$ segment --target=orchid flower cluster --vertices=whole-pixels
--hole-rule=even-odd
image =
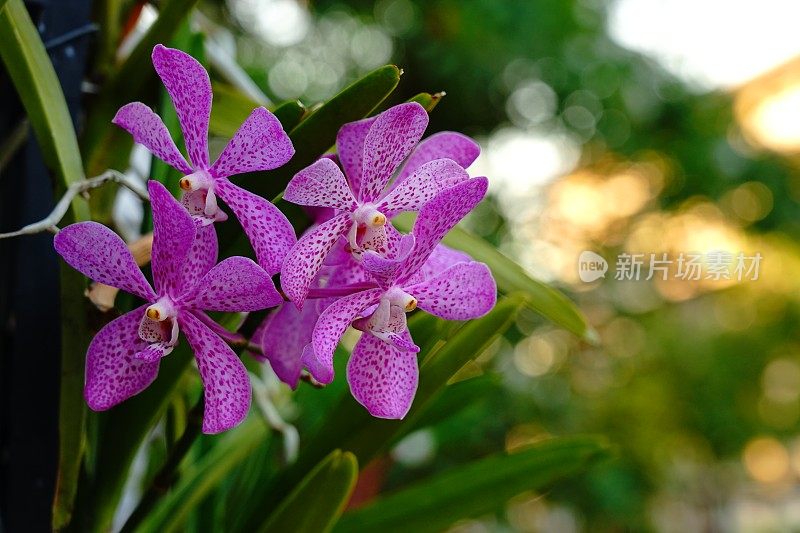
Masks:
[[[249,341],[262,349],[255,357],[267,360],[280,379],[295,389],[304,370],[316,381],[326,385],[334,379],[334,352],[348,326],[363,331],[347,364],[347,378],[353,396],[375,417],[400,419],[409,411],[418,383],[417,347],[409,332],[405,316],[417,308],[448,320],[466,320],[485,315],[496,302],[496,285],[487,266],[439,243],[446,233],[479,203],[488,189],[486,177],[470,178],[466,170],[480,152],[476,142],[460,134],[446,131],[421,140],[428,123],[427,111],[416,103],[401,104],[371,118],[344,125],[336,138],[337,154],[324,156],[295,175],[287,187],[283,199],[306,207],[314,223],[298,241],[291,223],[272,203],[233,184],[228,178],[239,173],[276,169],[291,159],[295,150],[277,118],[263,107],[254,110],[212,165],[209,161],[208,134],[212,95],[208,73],[192,56],[158,44],[153,51],[153,64],[175,106],[186,145],[188,162],[177,148],[161,118],[138,101],[122,107],[112,121],[158,157],[182,173],[180,202],[155,180],[148,183],[153,217],[152,286],[148,283],[122,239],[100,223],[86,222],[68,225],[55,236],[54,247],[67,263],[90,278],[138,296],[146,302],[103,327],[91,342],[87,355],[85,397],[92,410],[107,410],[145,389],[157,376],[160,360],[174,350],[182,331],[194,354],[204,388],[203,432],[216,433],[235,427],[246,417],[252,396],[247,370],[230,345],[237,337],[212,320],[207,311],[245,312],[274,308]],[[228,219],[219,200],[234,213],[251,243],[257,261],[231,256],[218,263],[218,246],[214,223]],[[418,212],[412,232],[404,236],[392,226],[392,218],[404,211]],[[279,273],[282,295],[271,278]]]

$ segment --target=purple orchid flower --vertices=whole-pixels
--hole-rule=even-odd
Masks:
[[[300,239],[287,256],[281,276],[284,293],[301,309],[310,286],[335,244],[344,236],[350,253],[359,258],[367,249],[389,256],[402,236],[387,221],[402,211],[416,211],[441,191],[469,178],[461,163],[470,164],[477,155],[477,145],[466,137],[456,134],[434,136],[414,150],[428,125],[428,116],[423,107],[414,102],[393,107],[373,118],[345,125],[337,136],[339,159],[347,177],[332,158],[324,157],[297,174],[288,185],[283,198],[299,205],[334,208],[338,213]],[[407,163],[390,188],[386,186],[406,158]],[[430,159],[439,155],[456,157],[459,161],[447,158]]]
[[[141,102],[128,103],[118,111],[112,122],[128,131],[136,141],[149,149],[153,154],[185,175],[179,183],[185,191],[182,202],[200,225],[208,225],[228,217],[217,205],[217,197],[221,198],[237,216],[254,249],[258,263],[271,275],[279,272],[286,254],[297,241],[290,222],[272,203],[231,183],[227,177],[241,173],[274,169],[286,163],[294,155],[294,149],[288,136],[275,116],[263,107],[256,108],[242,125],[215,162],[210,165],[208,150],[208,131],[212,99],[212,90],[208,74],[201,64],[187,53],[159,45],[155,46],[152,55],[153,64],[168,92],[177,112],[191,165],[184,159],[159,116]]]
[[[313,357],[312,335],[319,315],[337,299],[321,297],[315,299],[301,309],[287,302],[274,309],[252,335],[251,342],[262,348],[260,353],[250,352],[253,357],[262,362],[268,361],[278,378],[293,389],[297,387],[303,367],[303,358]],[[344,251],[344,245],[336,244],[311,286],[313,292],[335,292],[341,289],[345,295],[357,291],[357,287],[374,281],[373,277],[352,255]],[[428,279],[458,263],[473,261],[469,255],[438,244],[419,271],[423,279]],[[306,208],[314,223],[308,232],[336,215],[331,208]]]
[[[204,433],[217,433],[234,427],[246,417],[251,399],[250,383],[244,365],[218,334],[222,329],[202,311],[252,311],[275,306],[283,301],[268,274],[254,262],[244,257],[230,257],[216,265],[216,247],[209,249],[205,240],[195,238],[197,230],[191,217],[160,183],[151,180],[148,185],[153,213],[152,269],[155,289],[148,283],[122,239],[107,227],[92,221],[68,225],[55,236],[54,247],[67,263],[91,279],[121,289],[144,299],[147,303],[115,319],[100,330],[89,345],[84,396],[93,410],[106,410],[142,391],[156,378],[161,358],[169,354],[177,343],[179,331],[183,331],[194,353],[204,385],[205,408],[203,426]]]
[[[488,183],[486,178],[474,178],[442,191],[421,209],[410,238],[412,246],[396,259],[388,259],[373,252],[364,253],[364,266],[377,275],[378,285],[338,299],[321,313],[312,335],[312,349],[304,352],[303,361],[316,380],[329,384],[333,378],[333,354],[342,335],[350,324],[365,331],[353,351],[347,367],[347,376],[352,394],[374,417],[402,419],[410,407],[418,382],[417,350],[406,326],[405,314],[418,307],[439,317],[450,320],[465,320],[481,316],[491,310],[496,301],[496,285],[487,266],[476,262],[458,262],[431,276],[435,265],[426,273],[423,267],[432,255],[442,237],[484,197]],[[446,262],[456,259],[451,256],[437,260]]]

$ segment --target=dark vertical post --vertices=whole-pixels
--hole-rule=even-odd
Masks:
[[[0,424],[0,530],[17,531],[49,531],[58,451],[58,411],[60,363],[58,265],[50,233],[0,241]],[[40,0],[27,2],[32,19],[39,29],[60,81],[75,124],[79,121],[81,107],[81,88],[91,36],[90,27],[91,0]],[[50,212],[54,202],[51,177],[43,161],[32,131],[28,128],[27,137],[0,174],[0,232],[10,231],[42,218]],[[19,129],[25,114],[7,74],[0,69],[0,145]]]

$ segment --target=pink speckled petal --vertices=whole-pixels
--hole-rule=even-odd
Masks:
[[[109,285],[133,294],[152,302],[157,296],[145,278],[127,247],[120,237],[110,229],[96,222],[82,222],[66,226],[54,237],[54,246],[56,250],[69,265],[94,281]]]
[[[293,227],[284,214],[273,204],[265,199],[235,185],[225,178],[216,180],[215,186],[217,194],[231,209],[237,217],[249,239],[254,250],[258,262],[271,276],[280,271],[285,257],[297,241]]]
[[[412,232],[416,239],[415,249],[406,260],[398,275],[399,280],[409,279],[427,260],[435,247],[450,230],[481,201],[485,194],[488,186],[488,180],[484,177],[470,179],[443,191],[421,208]]]
[[[354,259],[352,255],[348,254],[348,260],[332,268],[327,280],[327,287],[339,287],[367,282],[372,281],[372,277],[362,266],[360,262]]]
[[[212,176],[219,178],[249,172],[269,170],[279,167],[288,162],[295,153],[291,141],[277,118],[270,112],[262,107],[255,109],[238,130],[209,171]]]
[[[353,397],[366,408],[372,416],[389,419],[401,419],[405,417],[410,408],[417,389],[419,376],[416,352],[402,350],[368,333],[364,333],[354,349],[347,365],[347,378]],[[401,336],[406,342],[414,344],[406,330]]]
[[[349,262],[353,258],[348,241],[347,236],[341,235],[326,257],[324,263],[325,266],[338,266]]]
[[[218,241],[214,225],[198,226],[195,239],[182,268],[181,282],[178,293],[182,294],[198,283],[199,280],[217,263],[218,253]]]
[[[455,132],[446,131],[437,133],[421,141],[409,157],[392,186],[397,186],[405,179],[411,175],[420,167],[426,163],[436,159],[447,158],[453,160],[466,170],[477,158],[480,153],[480,146],[472,139],[462,134]]]
[[[153,240],[151,264],[156,292],[160,295],[168,294],[174,297],[179,296],[185,283],[185,275],[184,270],[189,252],[194,243],[196,234],[195,224],[188,212],[171,194],[162,184],[154,180],[149,180],[148,187],[153,215]]]
[[[304,206],[304,211],[306,211],[314,224],[320,224],[332,218],[336,215],[336,210],[332,208],[324,207],[308,206]]]
[[[263,269],[250,259],[236,256],[225,259],[210,270],[180,301],[181,305],[196,309],[215,311],[240,312],[248,312],[276,306],[284,301],[276,289],[271,278]]]
[[[133,136],[135,142],[143,145],[154,155],[174,168],[185,174],[191,173],[192,169],[176,146],[169,132],[160,117],[147,106],[140,102],[134,102],[121,107],[113,119],[112,123],[123,128]]]
[[[331,160],[327,158],[322,158],[297,173],[289,183],[282,198],[297,205],[327,207],[351,211],[356,208],[356,201],[344,176],[338,166]]]
[[[252,341],[260,343],[264,355],[280,380],[287,384],[294,390],[297,386],[302,368],[302,356],[304,348],[311,343],[312,333],[320,313],[318,306],[310,304],[299,310],[290,303],[286,303],[269,315],[254,335]]]
[[[135,358],[135,354],[147,348],[149,344],[138,336],[139,321],[145,312],[146,306],[142,306],[119,317],[102,328],[89,345],[86,363],[86,381],[84,391],[84,396],[90,408],[96,411],[106,410],[137,394],[146,388],[156,378],[159,366],[158,362],[150,363]]]
[[[361,264],[363,267],[382,287],[387,288],[393,285],[397,278],[398,270],[413,249],[415,244],[415,238],[413,234],[403,236],[396,249],[394,257],[388,257],[370,250],[363,253]]]
[[[406,283],[407,285],[419,283],[435,276],[454,265],[459,263],[472,262],[472,258],[467,254],[461,251],[455,250],[439,243],[434,249],[428,259],[417,272],[407,279]]]
[[[403,211],[417,211],[440,192],[468,179],[468,173],[454,161],[449,159],[438,159],[424,164],[413,174],[395,188],[378,204],[377,209],[390,218]]]
[[[158,43],[152,53],[152,59],[155,69],[165,86],[176,110],[183,133],[189,157],[193,167],[205,169],[209,167],[208,146],[208,129],[212,99],[211,84],[206,70],[196,59],[180,50],[165,47]]]
[[[350,184],[351,190],[357,193],[360,189],[363,164],[364,148],[365,139],[370,128],[377,117],[371,117],[361,120],[345,124],[340,129],[337,135],[336,143],[339,161]]]
[[[203,432],[209,434],[219,433],[234,427],[243,421],[247,415],[251,401],[251,388],[248,374],[243,364],[228,345],[190,312],[184,312],[179,315],[179,323],[194,353],[204,387],[205,410],[203,420]]]
[[[341,298],[325,309],[321,314],[313,331],[312,340],[314,364],[307,364],[312,375],[321,383],[330,383],[333,378],[333,355],[339,341],[349,325],[365,309],[371,305],[378,302],[383,293],[383,289],[370,289]]]
[[[338,240],[339,236],[346,232],[352,223],[351,213],[342,213],[303,236],[292,249],[286,257],[281,275],[281,285],[288,298],[301,309],[305,300],[309,288],[319,271],[327,254]]]
[[[464,320],[477,318],[489,312],[495,306],[497,289],[490,270],[485,264],[476,262],[455,264],[435,277],[416,285],[409,286],[403,289],[417,299],[418,307],[432,314],[448,320]]]
[[[364,143],[364,156],[359,200],[363,202],[372,202],[379,198],[394,172],[414,148],[422,136],[428,124],[428,115],[424,108],[416,103],[405,103],[393,107],[380,114],[370,128]]]

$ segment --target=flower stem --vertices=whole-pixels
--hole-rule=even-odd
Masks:
[[[324,298],[345,296],[369,289],[376,288],[375,283],[364,282],[366,283],[358,283],[340,287],[324,288],[313,288],[308,291],[307,299],[315,299]]]
[[[163,495],[165,495],[176,480],[178,467],[200,434],[202,426],[202,421],[204,406],[204,400],[202,396],[187,415],[187,425],[181,437],[175,444],[165,463],[158,471],[136,507],[119,532],[126,533],[135,531]]]

